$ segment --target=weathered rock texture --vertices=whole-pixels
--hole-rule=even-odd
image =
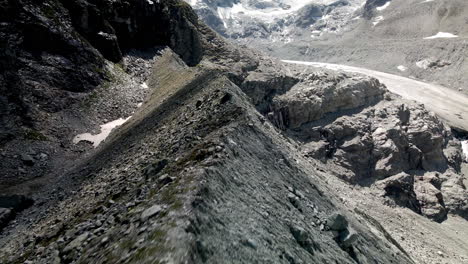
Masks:
[[[282,95],[275,97],[270,110],[275,122],[281,127],[293,129],[310,122],[320,119],[329,113],[342,111],[370,105],[377,102],[382,99],[386,89],[375,79],[370,78],[354,77],[343,75],[329,77],[323,74],[311,74],[302,79],[302,82],[296,85]]]
[[[258,109],[278,127],[284,130],[301,145],[300,149],[305,156],[322,161],[330,166],[337,176],[350,183],[369,186],[375,184],[385,191],[383,195],[393,197],[397,205],[406,207],[437,221],[445,220],[448,212],[455,213],[467,218],[468,206],[466,202],[467,194],[460,171],[462,159],[459,141],[455,139],[451,132],[434,114],[429,112],[421,105],[402,100],[386,92],[386,88],[375,79],[367,77],[344,74],[333,75],[327,72],[315,73],[305,73],[302,69],[295,72],[270,76],[259,73],[251,73],[242,87],[252,98]]]
[[[16,135],[10,130],[15,128],[14,124],[21,122],[31,125],[36,111],[58,111],[67,107],[67,97],[74,96],[69,92],[84,92],[94,88],[105,78],[104,58],[116,62],[122,60],[122,53],[134,48],[148,48],[156,46],[170,46],[188,65],[195,65],[202,59],[203,51],[196,27],[198,22],[190,7],[178,1],[110,1],[93,0],[57,1],[49,0],[38,2],[26,0],[7,0],[2,2],[0,37],[1,52],[0,57],[1,91],[2,111],[6,113],[2,118],[3,130],[0,138],[2,142]],[[49,102],[50,96],[64,98],[60,101]]]
[[[129,66],[122,56],[136,51],[152,53],[155,47],[170,47],[190,66],[196,65],[203,57],[202,36],[198,29],[198,18],[184,2],[174,0],[162,1],[149,1],[143,0],[125,1],[85,0],[47,0],[43,1],[21,0],[5,0],[0,3],[0,141],[2,160],[0,170],[6,174],[0,178],[0,188],[6,187],[39,177],[57,169],[53,162],[66,156],[72,160],[81,155],[69,150],[74,148],[68,144],[69,140],[80,126],[92,126],[96,127],[112,118],[117,119],[115,113],[129,115],[137,103],[128,102],[138,88],[138,83],[124,91],[115,91],[107,95],[107,100],[101,101],[102,90],[114,89],[107,84],[119,79],[121,69]],[[122,63],[113,67],[105,60]],[[20,158],[26,155],[32,157],[27,162]],[[99,113],[88,113],[91,108],[91,112],[100,107]],[[93,104],[99,100],[102,107]],[[133,90],[132,95],[128,97],[128,90]]]
[[[287,69],[271,59],[258,59],[253,53],[228,44],[204,25],[196,27],[205,58],[194,68],[185,54],[169,43],[163,44],[173,48],[154,52],[130,51],[123,59],[124,68],[107,61],[109,72],[121,72],[121,77],[96,90],[104,97],[90,103],[92,109],[70,108],[69,114],[78,118],[84,112],[96,117],[103,113],[133,115],[128,121],[112,133],[99,147],[76,160],[71,168],[65,168],[35,182],[45,184],[41,189],[35,185],[35,206],[18,214],[15,220],[0,234],[0,263],[231,263],[414,263],[409,254],[380,224],[362,212],[347,206],[339,193],[332,191],[336,187],[349,186],[334,178],[334,174],[355,182],[380,180],[397,170],[385,170],[375,177],[376,166],[367,168],[369,175],[355,174],[353,165],[345,166],[354,151],[363,151],[358,142],[347,149],[346,141],[372,132],[380,126],[371,122],[386,121],[379,111],[388,106],[388,126],[381,125],[386,132],[396,130],[416,145],[419,137],[428,137],[436,149],[431,151],[416,146],[422,152],[414,162],[421,172],[408,171],[409,176],[382,183],[382,192],[404,205],[409,204],[429,216],[437,219],[456,206],[460,214],[464,212],[460,180],[441,171],[444,166],[456,173],[457,144],[449,157],[450,133],[442,134],[442,141],[434,136],[443,130],[438,121],[421,110],[421,117],[431,128],[428,135],[420,131],[399,100],[390,97],[376,80],[357,76],[306,73],[301,69]],[[110,53],[101,57],[97,43],[87,47],[101,61],[118,58],[117,43],[122,54],[129,48],[118,32],[129,32],[128,40],[139,40],[142,27],[153,33],[154,24],[146,25],[145,14],[168,16],[190,27],[190,9],[179,1],[114,1],[109,3],[118,16],[131,19],[123,22],[108,14],[107,5],[96,1],[75,1],[79,20],[75,26],[79,35],[94,34],[81,20],[95,15],[97,9],[115,31],[116,42],[108,25],[101,25],[103,39],[82,42],[108,43]],[[15,158],[32,169],[49,156],[32,150]],[[148,96],[140,108],[124,112],[127,101],[109,100],[116,91],[125,98]],[[330,150],[321,164],[322,155],[312,159],[304,148],[318,139]],[[308,110],[309,105],[320,113],[312,110],[291,122],[281,109],[288,109],[291,114]],[[382,145],[382,152],[371,157],[385,161],[387,151],[407,151]],[[28,7],[37,8],[43,3],[54,4],[52,8],[63,8],[59,2],[28,2]],[[13,212],[9,209],[1,209],[0,216],[2,222],[10,220]],[[302,101],[308,102],[298,110],[287,104]],[[370,197],[369,200],[381,207],[382,197]],[[131,13],[142,5],[145,11],[137,17]],[[398,197],[394,190],[399,188],[406,191],[406,197]],[[126,80],[130,83],[130,89],[119,89]],[[379,140],[393,141],[393,137],[383,135]],[[413,134],[408,132],[413,122],[417,128]],[[126,24],[130,29],[119,29],[120,22]],[[439,148],[444,150],[445,163],[441,159]],[[383,169],[393,164],[383,161]],[[173,32],[170,27],[165,29],[170,36]],[[195,48],[189,56],[198,56]],[[57,118],[65,123],[73,119]],[[329,186],[328,182],[338,182],[336,186]],[[433,160],[440,162],[431,168]],[[420,181],[411,183],[411,177]],[[66,143],[72,140],[60,138]]]
[[[247,263],[264,261],[274,263],[309,262],[370,263],[374,261],[413,263],[406,254],[358,221],[352,213],[345,210],[317,184],[320,178],[316,178],[294,162],[287,139],[258,112],[245,93],[209,62],[190,69],[171,52],[166,52],[155,63],[148,85],[156,88],[146,105],[84,164],[68,175],[79,187],[66,183],[65,197],[43,206],[50,209],[41,215],[27,232],[12,234],[1,249],[0,258],[1,262],[76,263],[82,262],[151,263],[158,261],[201,263],[218,263],[233,262]],[[339,231],[339,237],[325,226],[330,215],[338,211],[346,218],[347,226]]]

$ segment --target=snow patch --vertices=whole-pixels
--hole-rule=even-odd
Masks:
[[[379,11],[382,11],[386,9],[391,3],[390,1],[386,3],[382,6],[375,8]]]
[[[468,140],[463,141],[461,142],[462,146],[462,150],[465,158],[465,162],[468,162]]]
[[[131,116],[125,119],[123,118],[118,119],[102,125],[100,127],[101,132],[98,134],[94,135],[90,133],[85,133],[77,135],[73,140],[73,143],[76,144],[82,141],[87,141],[93,143],[93,147],[95,148],[103,141],[107,138],[113,129],[123,124],[131,118]]]
[[[429,39],[446,38],[458,38],[458,36],[451,33],[443,32],[438,32],[436,35],[424,38],[425,39]]]
[[[427,59],[426,59],[416,62],[416,66],[423,69],[428,69],[431,62]]]
[[[403,72],[405,72],[408,68],[407,67],[403,65],[399,65],[398,67],[397,65],[397,69]]]
[[[376,17],[373,23],[374,27],[375,26],[380,23],[380,22],[384,20],[384,17],[383,16],[380,16]]]

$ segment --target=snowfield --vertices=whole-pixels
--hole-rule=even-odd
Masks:
[[[408,68],[407,67],[403,65],[399,65],[398,67],[397,65],[397,69],[403,72],[405,72]]]
[[[375,26],[380,23],[380,22],[384,20],[384,17],[382,16],[378,16],[378,18],[377,16],[373,22],[373,26]]]
[[[382,6],[375,8],[379,11],[382,11],[386,9],[391,3],[392,2],[388,2]]]
[[[443,32],[438,32],[436,35],[424,38],[425,39],[429,39],[446,38],[458,38],[458,36],[451,33]]]
[[[85,133],[77,135],[73,140],[73,143],[76,144],[82,141],[87,141],[93,143],[93,147],[95,148],[99,146],[99,144],[103,141],[109,136],[113,129],[124,124],[126,122],[131,118],[131,116],[127,118],[121,118],[102,125],[100,126],[102,131],[98,134],[94,135],[90,133]]]
[[[463,141],[461,142],[462,146],[462,150],[464,155],[465,162],[468,162],[468,140]]]

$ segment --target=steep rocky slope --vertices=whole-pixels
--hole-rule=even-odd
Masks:
[[[149,86],[155,87],[154,94],[141,110],[91,158],[69,176],[85,178],[80,187],[71,188],[69,196],[46,211],[39,210],[34,213],[42,215],[32,229],[17,233],[10,231],[13,238],[3,249],[7,261],[32,261],[42,263],[61,262],[111,262],[150,263],[156,260],[181,263],[186,261],[215,263],[235,260],[240,262],[263,261],[273,262],[310,261],[328,261],[369,263],[375,259],[381,262],[400,261],[410,262],[409,258],[389,242],[378,238],[376,234],[365,232],[366,227],[356,221],[352,215],[342,212],[348,220],[325,221],[338,209],[332,198],[322,192],[289,156],[285,139],[258,113],[241,90],[216,70],[202,64],[196,68],[188,68],[168,51],[155,65]],[[31,240],[30,236],[37,237],[25,248],[19,251],[17,242]],[[264,188],[265,180],[272,186]],[[23,252],[19,257],[12,252]],[[379,254],[368,254],[369,250]]]
[[[114,120],[124,115],[129,117],[147,93],[135,85],[122,85],[118,88],[107,85],[120,75],[121,69],[118,65],[112,66],[104,60],[120,62],[131,49],[152,49],[156,46],[170,46],[189,65],[198,64],[203,54],[201,44],[195,31],[197,19],[188,6],[175,1],[166,1],[160,5],[148,4],[150,2],[138,1],[131,5],[122,2],[94,1],[40,1],[3,1],[0,15],[1,19],[0,83],[1,95],[0,143],[2,148],[2,161],[0,169],[4,174],[0,181],[0,189],[61,169],[63,160],[56,164],[50,161],[58,157],[65,156],[72,159],[79,156],[69,140],[76,131],[91,127],[95,128],[105,120]],[[113,89],[112,93],[106,94],[108,89]],[[95,89],[99,84],[102,89]],[[131,99],[127,94],[135,96]]]
[[[103,64],[96,69],[99,86],[91,85],[88,92],[66,94],[76,99],[58,111],[49,113],[49,121],[35,117],[34,126],[57,126],[63,134],[40,130],[49,140],[32,143],[33,149],[63,149],[47,157],[54,167],[31,182],[39,159],[13,156],[18,146],[31,145],[30,139],[14,138],[2,144],[2,166],[9,170],[2,178],[9,186],[7,194],[28,194],[35,202],[23,196],[17,199],[18,208],[3,202],[16,200],[13,196],[0,196],[0,217],[3,225],[17,215],[1,233],[0,263],[257,263],[462,263],[468,259],[468,245],[464,239],[467,213],[465,179],[460,172],[461,145],[438,119],[417,105],[392,95],[375,79],[359,75],[343,74],[289,66],[228,43],[202,24],[198,24],[190,8],[178,1],[159,2],[141,0],[125,8],[132,16],[125,22],[132,32],[153,25],[155,41],[144,46],[131,47],[118,41],[122,56],[118,64],[98,50],[73,21],[73,16],[63,18],[78,39],[92,51]],[[90,131],[111,120],[131,117],[118,128],[96,148],[85,142],[72,143],[75,136]],[[110,10],[92,1],[70,1],[67,5],[92,6],[91,10],[114,13],[129,2],[113,1]],[[20,185],[10,183],[16,166],[10,159],[18,159],[30,168]],[[14,2],[40,16],[40,3]],[[174,28],[151,23],[152,21],[186,25]],[[68,14],[59,2],[45,2]],[[53,86],[39,79],[44,86],[41,91],[54,90]],[[121,20],[108,15],[105,25]],[[59,78],[58,88],[66,87],[66,79]],[[148,15],[142,24],[133,24],[143,16],[140,12]],[[114,35],[125,43],[128,35]],[[188,36],[191,42],[172,40]],[[19,31],[22,40],[31,33]],[[169,42],[158,42],[162,36],[168,36]],[[62,74],[60,65],[49,66]],[[61,99],[48,96],[46,103]],[[53,26],[61,20],[48,20]],[[23,61],[22,55],[10,57]],[[5,115],[21,120],[23,116]],[[27,86],[16,86],[21,92]],[[158,49],[146,47],[158,44]],[[369,159],[358,160],[361,155]]]

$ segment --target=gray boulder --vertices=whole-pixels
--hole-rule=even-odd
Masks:
[[[348,222],[345,217],[341,214],[339,213],[335,213],[327,219],[327,226],[331,229],[329,230],[337,231],[341,231],[345,230],[348,226]]]
[[[14,217],[14,212],[11,210],[7,208],[0,208],[0,232],[6,225],[7,227],[8,222]]]
[[[440,180],[437,174],[431,173],[427,173],[421,176],[416,176],[414,184],[414,190],[416,194],[416,197],[419,202],[421,209],[421,213],[429,218],[439,222],[441,222],[447,218],[447,210],[445,207],[444,198],[440,189]]]
[[[392,176],[380,181],[376,182],[375,186],[383,191],[382,195],[391,198],[396,204],[400,206],[409,208],[417,213],[421,213],[421,209],[414,190],[414,176],[403,172],[396,175]]]

